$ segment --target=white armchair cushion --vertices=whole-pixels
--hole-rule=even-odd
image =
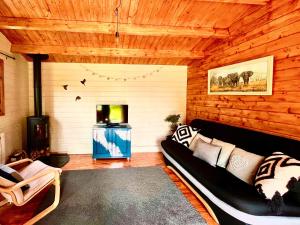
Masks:
[[[54,173],[50,173],[34,180],[29,183],[29,187],[26,191],[22,192],[21,188],[18,188],[13,191],[14,196],[15,196],[18,203],[21,204],[23,203],[41,190],[47,185],[54,180]],[[59,168],[55,168],[47,165],[38,160],[33,162],[26,167],[21,171],[20,170],[20,174],[24,180],[31,178],[37,174],[46,170],[51,169],[55,170],[60,173],[63,171]],[[17,184],[17,183],[4,178],[0,176],[0,186],[5,187],[11,187]],[[5,193],[1,193],[9,202],[13,202],[13,200],[10,194]]]
[[[24,199],[25,201],[37,192],[42,189],[47,185],[53,180],[54,180],[54,174],[52,173],[43,176],[37,179],[36,179],[29,183],[30,188],[24,193]],[[32,163],[21,171],[20,173],[24,179],[28,179],[32,177],[38,173],[43,171],[45,170],[52,169],[57,170],[60,174],[62,170],[59,168],[52,167],[45,164],[40,161],[37,160]]]

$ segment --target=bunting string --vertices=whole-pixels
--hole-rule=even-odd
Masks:
[[[126,82],[127,81],[134,80],[145,79],[154,75],[158,73],[162,70],[163,67],[159,67],[159,68],[141,75],[131,76],[122,75],[120,76],[116,76],[108,75],[96,72],[94,70],[90,69],[83,65],[80,66],[85,70],[85,71],[93,76],[98,76],[99,78],[114,81],[122,81]]]

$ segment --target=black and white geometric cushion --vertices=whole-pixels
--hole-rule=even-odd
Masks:
[[[286,193],[295,187],[296,183],[300,181],[300,161],[293,158],[281,152],[275,152],[270,156],[265,158],[258,170],[255,179],[254,183],[257,190],[264,198],[271,200],[272,204],[271,205],[273,210],[278,212],[278,210],[282,202],[282,195]]]
[[[180,125],[174,133],[172,137],[172,141],[173,140],[186,146],[187,147],[189,147],[190,144],[195,136],[196,136],[198,129],[196,128],[191,127],[187,125]]]

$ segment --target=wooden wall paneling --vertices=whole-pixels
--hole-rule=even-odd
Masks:
[[[291,4],[284,4],[280,1],[273,0],[271,5],[266,6],[265,10],[258,11],[236,23],[229,30],[234,33],[232,37],[218,42],[218,45],[205,51],[207,55],[201,60],[193,60],[188,70],[188,75],[187,120],[190,121],[195,118],[201,118],[248,128],[300,140],[299,124],[300,114],[300,80],[299,76],[300,68],[300,45],[299,0],[289,1]],[[274,67],[273,96],[207,96],[207,69],[235,63],[251,59],[262,57],[269,55],[275,55]],[[242,32],[234,29],[241,26]],[[250,18],[256,18],[252,23]]]
[[[268,23],[273,19],[272,17],[269,21],[268,16],[270,17],[277,9],[281,10],[281,7],[288,7],[292,4],[293,5],[294,0],[281,1],[279,0],[271,0],[273,1],[269,4],[261,7],[260,10],[255,10],[250,13],[250,14],[246,15],[238,20],[235,21],[229,28],[230,34],[241,33],[246,33],[245,30],[249,31],[254,29],[249,29],[249,30],[244,26],[246,25],[250,27],[248,28],[256,28],[253,26],[258,25],[255,27],[259,27],[263,24]],[[281,13],[279,14],[283,14],[285,13]],[[263,23],[261,24],[258,23]]]

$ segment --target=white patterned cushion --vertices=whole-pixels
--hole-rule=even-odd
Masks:
[[[296,182],[298,182],[300,178],[300,161],[293,158],[281,152],[273,152],[272,155],[264,159],[257,172],[255,180],[255,186],[259,193],[264,197],[268,199],[272,199],[276,197],[278,198],[287,192],[295,186]]]
[[[226,170],[233,174],[235,176],[247,183],[253,186],[253,182],[257,171],[264,158],[263,156],[257,155],[253,153],[251,153],[239,148],[235,148],[232,152],[230,156],[228,164],[226,168]]]
[[[173,140],[177,142],[186,146],[187,147],[189,147],[190,144],[195,136],[196,136],[198,129],[191,127],[187,125],[180,125],[182,126],[178,126],[177,130],[174,133],[172,137],[172,141]]]

